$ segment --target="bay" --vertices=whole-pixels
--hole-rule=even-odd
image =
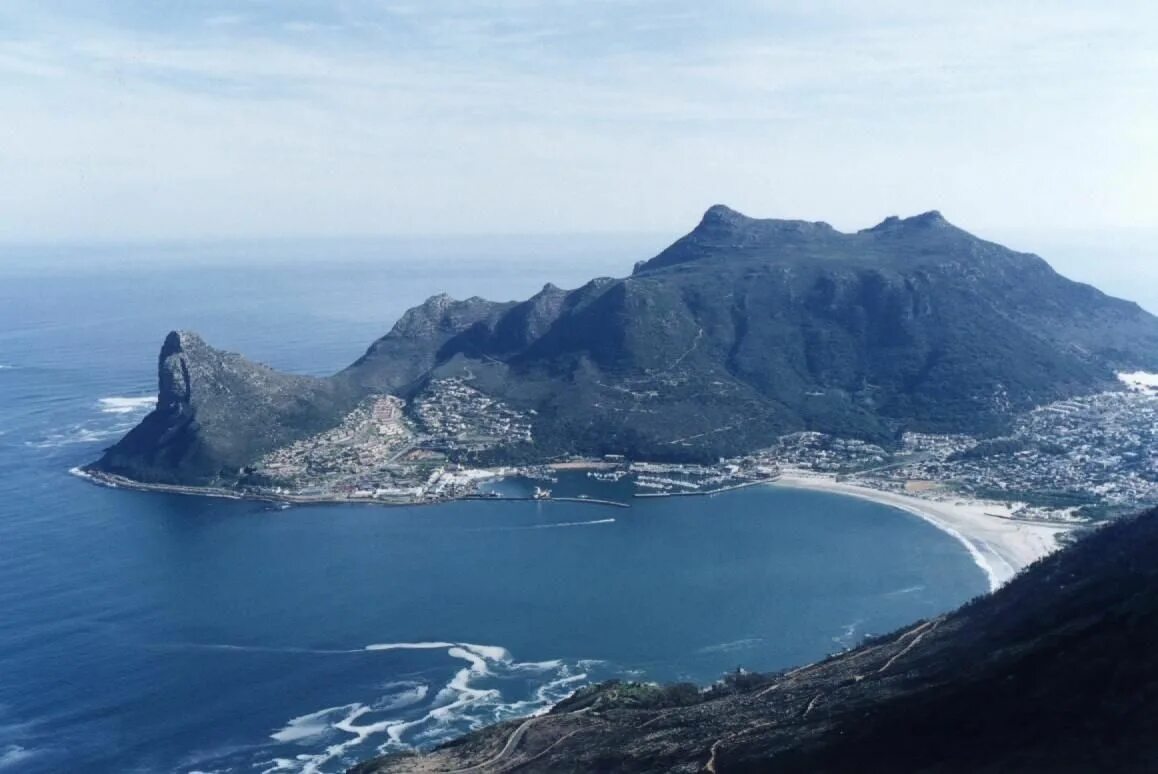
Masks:
[[[156,351],[169,328],[195,328],[211,342],[289,370],[329,374],[352,360],[406,308],[439,291],[506,299],[528,296],[548,280],[569,288],[600,274],[626,274],[648,244],[646,239],[559,239],[490,241],[482,251],[468,242],[89,246],[9,249],[0,269],[0,771],[334,771],[381,750],[433,745],[486,722],[539,710],[588,681],[611,678],[711,682],[734,668],[772,670],[808,661],[923,617],[936,615],[987,589],[985,579],[959,543],[920,520],[882,505],[821,493],[758,486],[717,496],[637,500],[629,510],[591,504],[475,501],[428,507],[317,506],[277,510],[261,504],[101,489],[69,475],[144,415],[155,387]],[[625,494],[573,472],[561,487],[619,499]]]

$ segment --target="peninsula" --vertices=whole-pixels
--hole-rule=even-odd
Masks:
[[[570,292],[550,285],[525,302],[498,302],[437,296],[410,310],[356,362],[328,379],[287,374],[213,347],[192,332],[172,331],[160,349],[157,408],[99,459],[77,472],[101,484],[188,493],[294,502],[424,503],[477,495],[484,480],[573,463],[606,465],[605,475],[630,476],[640,495],[706,492],[772,480],[786,468],[813,471],[921,499],[1007,503],[1015,518],[1069,523],[1094,521],[1158,500],[1150,427],[1129,418],[1158,415],[1152,373],[1158,371],[1158,319],[1136,306],[1060,276],[1040,258],[979,239],[931,212],[844,234],[821,222],[753,219],[718,204],[684,237],[622,279],[600,278]]]

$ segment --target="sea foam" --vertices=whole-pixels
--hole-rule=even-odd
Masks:
[[[113,414],[126,414],[143,413],[156,407],[156,396],[113,396],[98,399],[98,404],[102,413]]]
[[[589,661],[569,665],[560,660],[518,662],[505,647],[445,641],[371,643],[359,651],[345,650],[327,651],[334,653],[384,653],[394,651],[443,651],[448,658],[461,664],[433,694],[428,685],[415,681],[393,682],[383,686],[390,692],[372,702],[334,706],[295,717],[269,736],[277,746],[276,756],[266,761],[265,773],[323,774],[341,771],[359,757],[439,744],[469,730],[510,718],[542,713],[589,680],[585,668],[601,662]],[[500,687],[505,680],[524,685],[531,679],[531,695],[507,700]],[[286,755],[285,745],[300,750],[295,754]],[[293,649],[303,653],[310,649]]]
[[[289,720],[284,728],[270,735],[272,739],[285,743],[315,738],[329,732],[333,726],[329,718],[332,714],[353,709],[355,705],[345,705],[340,707],[332,707],[296,717]]]
[[[35,756],[36,752],[18,745],[10,745],[0,750],[0,770],[11,770],[16,771],[29,759]]]
[[[142,417],[156,406],[156,398],[151,396],[112,396],[97,399],[96,405],[102,417],[96,418],[62,429],[51,431],[38,440],[25,441],[25,445],[32,448],[48,450],[82,444],[92,444],[109,441],[121,437],[136,424]]]
[[[129,428],[125,427],[94,427],[86,425],[78,425],[67,429],[52,432],[38,440],[24,442],[27,447],[39,449],[55,449],[74,445],[94,443],[106,441],[122,435]]]

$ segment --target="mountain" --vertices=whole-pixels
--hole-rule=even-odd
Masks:
[[[447,379],[463,379],[484,396],[533,419],[532,440],[476,453],[472,460],[532,460],[565,453],[617,453],[658,460],[712,460],[766,446],[778,435],[806,428],[890,445],[905,430],[983,433],[999,430],[1014,413],[1054,400],[1116,387],[1115,370],[1158,370],[1158,320],[1137,306],[1060,276],[1041,258],[982,240],[952,225],[936,212],[886,221],[856,233],[841,233],[825,223],[751,219],[724,206],[713,206],[691,232],[622,279],[600,278],[569,292],[550,285],[526,301],[501,303],[437,296],[409,311],[355,363],[327,380],[285,375],[208,347],[191,333],[171,334],[162,351],[159,408],[91,467],[143,481],[232,484],[258,456],[338,424],[362,398],[392,393],[414,404]]]
[[[297,438],[329,428],[356,403],[351,393],[333,380],[285,374],[237,355],[216,350],[192,332],[171,332],[165,339],[159,357],[157,407],[100,459],[100,469],[126,473],[140,481],[207,481],[226,480],[265,451],[288,444]]]
[[[1158,770],[1158,654],[1152,646],[1158,632],[1158,511],[1119,521],[1033,566],[998,591],[945,616],[916,625],[818,663],[775,675],[737,674],[705,694],[692,687],[610,683],[581,691],[544,716],[502,724],[474,733],[427,756],[386,758],[354,767],[353,774],[384,774],[395,771],[656,772],[835,772],[858,771],[949,772],[1146,772]]]

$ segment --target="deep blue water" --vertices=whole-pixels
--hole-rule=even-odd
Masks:
[[[303,507],[278,512],[264,505],[100,489],[67,474],[139,419],[154,388],[156,351],[169,328],[193,327],[214,343],[291,370],[324,374],[350,362],[407,307],[438,291],[503,298],[527,296],[548,280],[572,287],[597,274],[624,274],[645,251],[640,244],[562,240],[495,243],[474,257],[462,244],[181,245],[0,251],[0,772],[339,771],[346,763],[393,746],[434,744],[481,722],[536,710],[589,680],[618,676],[709,682],[733,668],[776,669],[822,656],[860,639],[945,610],[986,589],[985,578],[955,541],[914,517],[872,503],[811,492],[753,488],[710,498],[651,499],[626,510],[579,504],[473,502],[421,508]]]

